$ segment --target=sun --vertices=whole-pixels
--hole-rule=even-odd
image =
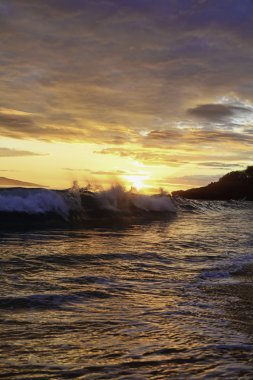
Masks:
[[[130,186],[134,188],[139,191],[140,190],[144,187],[143,181],[143,177],[136,175],[128,175],[130,176],[126,176],[126,179]]]

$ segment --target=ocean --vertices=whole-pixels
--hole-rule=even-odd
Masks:
[[[75,196],[51,191],[14,189],[1,191],[0,198],[1,229],[0,238],[1,251],[0,302],[0,378],[21,380],[28,379],[130,379],[253,379],[253,203],[241,201],[198,201],[168,198],[165,194],[155,197],[135,195],[122,195],[119,190],[95,196],[91,193]],[[89,196],[100,202],[101,210],[93,204],[91,212]],[[48,217],[51,223],[43,225]],[[78,219],[81,207],[84,211]],[[72,223],[68,223],[71,213]],[[31,218],[32,226],[27,222]]]

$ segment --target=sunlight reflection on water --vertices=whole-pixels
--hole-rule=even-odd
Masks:
[[[171,220],[109,229],[43,231],[24,233],[2,233],[1,238],[1,295],[0,299],[1,319],[1,373],[5,378],[26,379],[78,378],[83,379],[132,379],[203,378],[224,376],[231,379],[252,378],[253,372],[250,363],[253,359],[252,335],[243,328],[244,321],[234,323],[235,316],[227,312],[235,294],[230,292],[231,268],[252,258],[252,210],[227,209],[195,214],[181,214]],[[225,282],[228,286],[224,296],[222,288]]]

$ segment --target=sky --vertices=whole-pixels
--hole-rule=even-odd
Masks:
[[[81,187],[89,183],[98,187],[118,183],[152,193],[160,187],[170,191],[205,185],[232,170],[241,170],[252,164],[253,122],[253,0],[21,0],[0,0],[0,176],[21,180],[55,188],[68,188],[75,179]]]

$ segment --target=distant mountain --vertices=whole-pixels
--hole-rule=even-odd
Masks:
[[[0,177],[0,187],[32,187],[43,188],[44,186],[33,183],[22,181],[17,180],[4,177]]]
[[[253,201],[253,166],[249,166],[246,170],[240,171],[234,171],[227,174],[220,178],[217,182],[213,182],[204,187],[194,188],[187,190],[176,191],[172,193],[174,197],[175,196],[179,196],[190,199],[217,200],[231,200],[229,199],[238,200],[246,200]]]

